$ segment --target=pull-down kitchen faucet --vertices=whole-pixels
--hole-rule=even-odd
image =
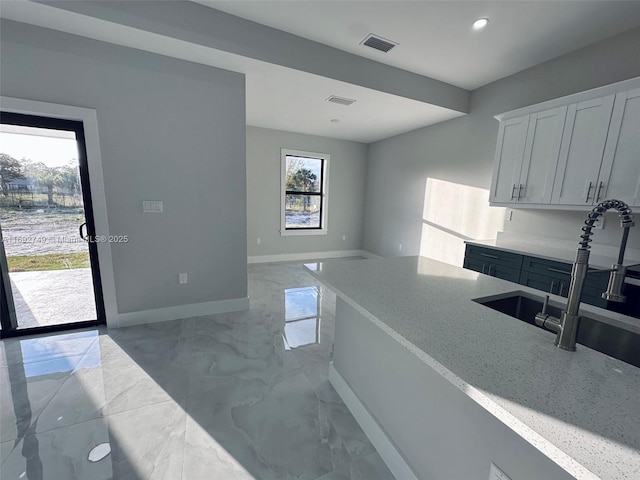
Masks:
[[[630,227],[634,226],[632,211],[626,203],[618,200],[605,200],[596,206],[589,214],[582,229],[583,233],[572,270],[566,310],[563,311],[560,319],[546,313],[548,296],[545,301],[542,311],[536,314],[535,320],[536,324],[557,333],[555,345],[564,350],[575,351],[577,331],[580,319],[579,312],[580,301],[583,287],[588,270],[589,251],[593,226],[595,222],[602,214],[611,209],[617,209],[623,233],[617,263],[607,270],[611,272],[607,288],[602,294],[603,299],[618,302],[623,302],[627,299],[622,293],[622,289],[626,272],[623,261]]]

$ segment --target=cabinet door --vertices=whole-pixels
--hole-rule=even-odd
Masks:
[[[521,282],[522,283],[533,288],[540,289],[550,293],[567,297],[571,278],[572,264],[533,257],[526,256],[523,260]]]
[[[639,190],[640,186],[640,89],[634,90],[617,94],[613,111],[612,119],[596,194],[597,199],[613,198],[621,200],[632,206],[640,206]]]
[[[517,197],[517,190],[519,183],[520,174],[524,153],[529,119],[529,115],[507,120],[500,122],[494,167],[490,202],[507,203],[515,202]]]
[[[558,166],[553,187],[552,203],[563,205],[592,205],[596,196],[597,184],[611,117],[615,95],[609,96],[569,105],[562,141]]]
[[[522,263],[522,255],[517,253],[508,252],[501,250],[492,248],[488,248],[476,245],[467,244],[466,247],[465,258],[473,258],[482,262],[505,266],[514,269],[520,270]]]
[[[553,185],[559,156],[562,136],[566,117],[567,107],[559,107],[530,115],[523,165],[521,171],[517,199],[518,203],[543,204],[549,204],[551,201]]]
[[[488,266],[488,262],[484,261],[471,257],[465,257],[464,261],[463,266],[466,269],[472,270],[481,273],[487,273]]]
[[[563,282],[555,278],[538,274],[537,273],[523,270],[520,275],[519,282],[521,284],[541,291],[547,293],[565,296],[566,298],[568,290]]]
[[[518,283],[520,275],[520,270],[518,270],[500,265],[491,263],[488,267],[487,274],[491,276],[513,282]]]

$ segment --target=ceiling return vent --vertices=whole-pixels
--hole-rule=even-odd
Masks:
[[[372,48],[385,53],[389,52],[393,48],[398,44],[396,43],[373,34],[369,34],[361,43],[361,44]]]
[[[340,97],[333,95],[326,99],[327,102],[332,103],[333,103],[345,106],[349,106],[356,102],[356,100]]]

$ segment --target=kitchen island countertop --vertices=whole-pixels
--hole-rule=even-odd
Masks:
[[[629,480],[640,478],[640,369],[580,345],[576,352],[563,351],[553,346],[554,335],[477,303],[471,299],[496,295],[518,290],[541,296],[536,290],[422,257],[393,258],[323,262],[308,264],[307,269],[354,308],[472,399],[577,479]],[[602,314],[618,315],[587,305],[584,310]],[[563,302],[561,297],[552,296],[552,300]]]

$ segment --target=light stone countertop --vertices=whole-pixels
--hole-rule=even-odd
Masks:
[[[391,258],[310,263],[306,268],[322,282],[336,291],[339,296],[463,392],[578,479],[635,480],[640,479],[640,369],[580,345],[576,352],[563,351],[553,346],[554,335],[470,300],[518,290],[541,296],[536,290],[422,257]],[[586,311],[611,314],[598,308],[587,306]],[[563,298],[552,295],[552,300],[563,303]]]

